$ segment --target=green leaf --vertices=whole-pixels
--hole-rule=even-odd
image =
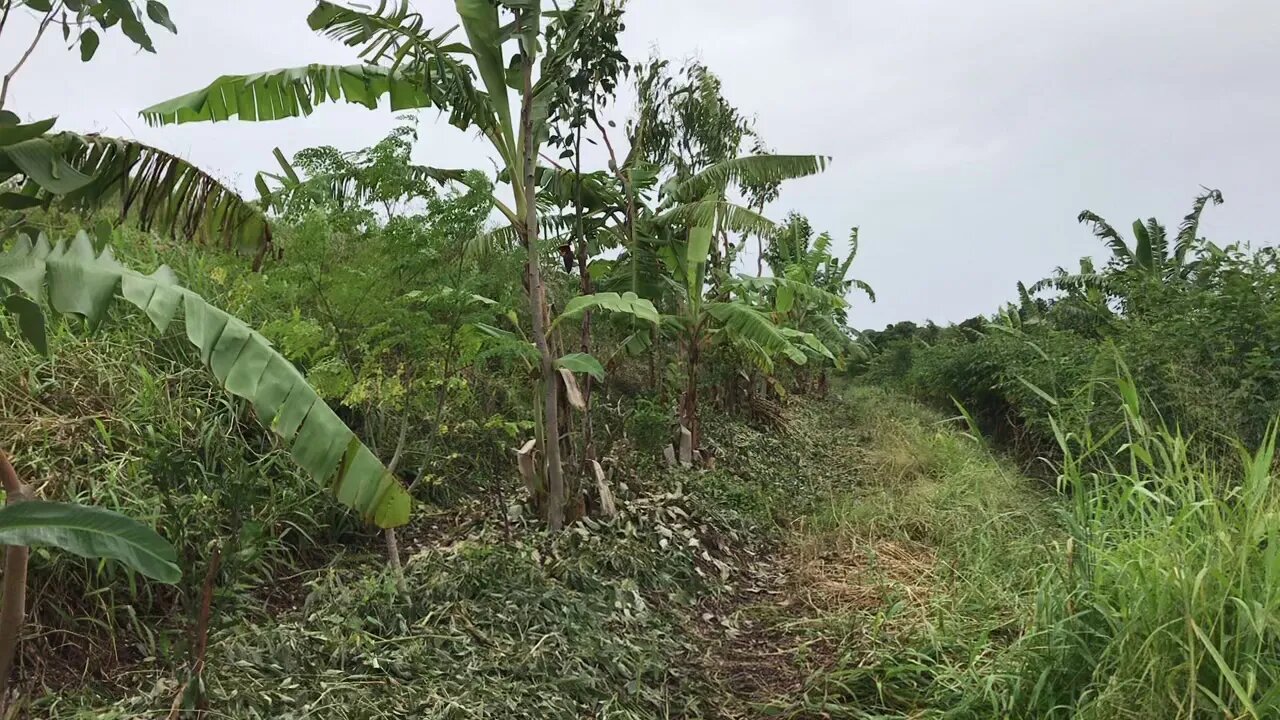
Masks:
[[[151,39],[145,27],[130,7],[128,11],[121,16],[121,29],[126,36],[145,51],[155,53],[155,49]]]
[[[775,309],[778,313],[785,314],[789,312],[794,307],[795,293],[794,289],[789,287],[782,286],[777,288],[776,295]]]
[[[52,0],[27,0],[26,5],[29,8],[41,12],[49,12],[52,8]]]
[[[84,174],[66,162],[50,143],[43,136],[8,145],[0,145],[0,169],[20,172],[40,187],[52,193],[61,195],[73,192],[88,185],[94,179]]]
[[[1246,690],[1236,672],[1224,657],[1213,640],[1209,638],[1194,620],[1188,619],[1193,630],[1205,649],[1209,653],[1238,700],[1241,704],[1255,720],[1263,717],[1254,706],[1251,699],[1253,693]]]
[[[0,193],[0,208],[7,210],[22,210],[40,206],[44,204],[40,198],[18,193],[8,192]]]
[[[722,329],[730,339],[735,339],[753,343],[772,355],[782,354],[796,364],[801,365],[807,363],[807,358],[803,352],[792,344],[786,334],[758,310],[740,302],[716,302],[705,305],[706,312],[720,322]]]
[[[691,297],[696,298],[701,298],[706,266],[713,236],[711,225],[701,224],[690,228],[686,257],[687,286]]]
[[[151,528],[123,515],[106,509],[89,506],[41,501],[27,501],[8,505],[0,510],[0,544],[34,547],[39,546],[52,546],[82,557],[113,559],[148,577],[167,584],[175,584],[182,576],[176,561],[176,553],[171,545]]]
[[[837,359],[831,351],[815,334],[786,327],[779,327],[780,332],[789,339],[794,340],[799,340],[803,345],[814,353],[835,363]]]
[[[691,200],[705,196],[709,191],[721,196],[730,184],[765,185],[816,174],[824,171],[831,159],[826,156],[761,154],[730,159],[714,164],[682,182],[672,183],[665,188],[665,192],[680,199]]]
[[[229,120],[235,118],[245,121],[268,121],[311,115],[316,105],[342,100],[375,110],[382,96],[390,95],[392,111],[431,107],[431,99],[420,83],[399,73],[381,67],[362,65],[341,66],[313,64],[306,66],[247,75],[229,75],[221,77],[205,88],[146,108],[140,114],[149,124],[160,125]]]
[[[605,370],[602,364],[592,355],[584,353],[570,353],[556,360],[556,366],[577,373],[586,373],[597,380],[603,382],[605,375]]]
[[[45,120],[27,124],[0,125],[0,147],[12,145],[42,136],[50,130],[56,122],[56,118],[50,118]]]
[[[96,255],[87,234],[81,232],[71,244],[61,242],[51,248],[47,242],[23,239],[0,258],[0,277],[14,284],[33,302],[46,292],[51,306],[59,313],[84,318],[91,327],[101,322],[118,296],[144,312],[162,333],[175,319],[184,318],[187,339],[198,349],[201,358],[228,392],[253,402],[261,421],[280,437],[300,465],[343,503],[380,528],[395,527],[408,522],[411,499],[397,478],[389,473],[307,383],[303,375],[272,347],[267,339],[240,320],[208,304],[201,296],[178,285],[172,271],[166,266],[147,276],[126,268],[113,258],[110,248]]]
[[[232,188],[185,160],[158,148],[135,141],[98,135],[82,135],[64,132],[46,138],[55,153],[66,166],[90,180],[84,186],[60,197],[57,202],[63,209],[88,213],[107,207],[116,212],[135,219],[144,232],[157,231],[192,240],[214,240],[229,249],[259,250],[272,243],[271,225],[261,209],[246,201]],[[47,201],[53,193],[42,192],[37,184],[30,184],[23,192]]]
[[[95,225],[94,232],[97,239],[99,248],[104,248],[111,245],[113,236],[113,228],[111,222],[105,218],[100,218]]]
[[[166,28],[172,33],[176,34],[178,31],[170,16],[169,12],[166,6],[157,0],[149,0],[146,7],[148,16],[153,22]]]
[[[44,313],[37,303],[27,298],[16,295],[12,295],[4,299],[3,305],[17,317],[19,330],[23,337],[28,342],[44,357],[49,354]]]
[[[506,82],[506,69],[503,60],[502,43],[497,6],[490,0],[456,0],[455,5],[468,39],[476,63],[505,138],[514,138],[511,107]]]
[[[80,34],[79,41],[82,62],[89,62],[94,56],[100,44],[100,39],[96,31],[90,29],[86,29]]]
[[[796,280],[780,277],[760,277],[741,275],[738,279],[738,284],[747,290],[775,289],[777,293],[776,309],[783,314],[793,308],[796,297],[825,309],[842,309],[848,306],[847,301],[841,296],[810,284]],[[789,299],[784,300],[788,295]]]
[[[635,293],[629,292],[621,294],[614,292],[603,292],[590,295],[581,295],[570,300],[565,309],[552,325],[554,327],[564,320],[579,317],[591,310],[598,310],[629,315],[654,324],[660,322],[661,316],[651,301],[638,297]]]

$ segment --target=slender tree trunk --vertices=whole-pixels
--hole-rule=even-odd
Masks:
[[[698,419],[698,378],[700,359],[700,351],[698,339],[695,332],[689,339],[686,346],[687,360],[687,374],[686,385],[682,402],[682,423],[691,433],[693,450],[698,450],[700,446],[700,429]]]
[[[0,599],[0,714],[8,710],[9,679],[13,669],[17,648],[25,618],[26,600],[27,568],[30,550],[24,546],[7,546],[5,552],[5,560],[2,590],[3,595]],[[4,450],[0,449],[0,481],[6,494],[6,504],[13,504],[28,499],[28,490],[20,481]]]
[[[525,53],[523,61],[523,95],[520,136],[522,141],[523,165],[522,187],[517,191],[523,193],[524,205],[521,231],[527,249],[530,304],[534,343],[540,356],[540,373],[543,385],[544,434],[543,451],[548,489],[547,520],[549,530],[558,531],[564,526],[565,491],[560,444],[559,385],[547,336],[546,319],[547,300],[540,268],[539,237],[535,178],[537,141],[533,124],[533,54]]]
[[[582,295],[592,295],[593,289],[588,266],[589,262],[588,249],[582,222],[583,207],[582,202],[581,159],[582,130],[580,127],[575,135],[574,171],[575,175],[575,209],[577,240],[577,258],[580,281],[580,291]],[[583,376],[582,390],[585,407],[583,422],[583,445],[582,462],[586,463],[595,458],[591,412],[592,402],[593,379],[588,373]],[[592,314],[588,311],[583,314],[581,325],[581,353],[590,354],[592,350]]]
[[[648,360],[649,380],[650,390],[656,393],[659,388],[657,370],[657,355],[658,333],[656,327],[650,327],[650,345],[648,353]]]
[[[462,312],[455,312],[450,320],[447,348],[441,376],[441,382],[436,392],[434,415],[427,440],[421,465],[408,489],[411,492],[420,484],[428,470],[434,444],[439,435],[439,431],[448,399],[448,380],[453,376],[454,364],[458,359],[459,353],[457,345],[458,334],[462,323]],[[463,254],[460,250],[456,255],[457,262],[454,269],[453,287],[460,287],[463,265]]]
[[[395,528],[385,528],[384,533],[385,544],[387,550],[388,562],[399,589],[403,591],[407,589],[399,550],[397,534]],[[409,425],[409,414],[406,406],[406,415],[403,420],[392,459],[387,466],[388,472],[394,476],[402,459],[406,444]]]
[[[62,2],[57,2],[53,6],[43,18],[38,26],[35,36],[28,47],[18,60],[12,69],[5,75],[0,83],[0,109],[4,108],[7,99],[10,83],[30,57],[58,12],[62,6]],[[10,6],[17,0],[5,0],[4,19],[7,23]]]

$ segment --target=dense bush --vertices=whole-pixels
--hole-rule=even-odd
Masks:
[[[1027,459],[1046,453],[1056,455],[1056,443],[1048,417],[1054,415],[1069,422],[1086,421],[1101,434],[1119,420],[1114,404],[1097,401],[1122,366],[1137,380],[1148,413],[1159,413],[1170,425],[1201,437],[1218,453],[1230,450],[1221,437],[1237,437],[1250,445],[1260,442],[1270,421],[1280,412],[1280,269],[1274,249],[1222,248],[1200,239],[1181,265],[1155,274],[1115,260],[1103,271],[1094,273],[1087,261],[1080,275],[1061,273],[1037,285],[1061,290],[1055,298],[1043,299],[1024,291],[1020,302],[991,318],[977,318],[949,328],[904,323],[867,335],[877,348],[875,356],[856,370],[867,380],[898,386],[943,408],[960,404],[994,440]]]

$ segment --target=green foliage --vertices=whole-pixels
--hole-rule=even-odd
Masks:
[[[92,331],[100,325],[118,295],[145,313],[161,333],[181,314],[189,341],[200,350],[201,358],[228,391],[252,402],[260,418],[289,445],[297,461],[344,504],[380,526],[393,527],[408,521],[409,498],[400,485],[311,388],[300,373],[274,349],[264,337],[233,316],[209,305],[202,297],[176,284],[174,273],[165,265],[149,276],[127,269],[116,260],[109,248],[99,255],[83,232],[69,245],[63,242],[51,247],[43,236],[34,243],[24,237],[0,258],[0,273],[9,293],[39,306],[45,299],[57,313],[82,319]],[[47,345],[43,332],[30,338],[38,348]]]
[[[655,324],[661,320],[657,310],[649,300],[641,298],[630,292],[622,294],[605,292],[588,295],[580,295],[569,301],[564,310],[556,319],[553,325],[568,319],[578,318],[587,312],[594,310],[624,314]]]
[[[171,584],[176,583],[181,577],[173,547],[149,527],[113,511],[89,506],[33,500],[0,507],[0,544],[33,547],[51,546],[82,557],[93,559],[103,558],[116,560],[150,578]]]
[[[1088,427],[1058,426],[1064,459],[1060,483],[1073,497],[1069,525],[1074,545],[1068,549],[1066,572],[1047,575],[1037,608],[1037,632],[1018,651],[1025,670],[1012,695],[1027,704],[1025,714],[1041,717],[1111,717],[1141,706],[1160,716],[1265,718],[1280,711],[1280,699],[1273,690],[1280,680],[1277,628],[1259,619],[1280,609],[1274,517],[1280,500],[1271,482],[1276,435],[1269,429],[1255,453],[1240,446],[1236,462],[1224,464],[1200,459],[1195,441],[1143,414],[1133,380],[1122,374],[1115,383],[1123,419],[1112,430],[1126,438],[1126,450],[1117,458]]]
[[[390,96],[391,110],[395,111],[432,106],[430,99],[417,83],[397,72],[378,67],[361,65],[335,66],[314,64],[305,66],[255,74],[222,76],[203,89],[146,108],[140,113],[148,123],[155,125],[196,122],[223,121],[235,118],[245,121],[269,121],[310,115],[320,103],[344,101],[375,109],[383,96]]]
[[[1124,259],[1137,252],[1116,250],[1118,257],[1100,273],[1087,258],[1076,275],[1062,271],[1021,294],[1019,305],[993,319],[976,318],[953,328],[896,328],[867,334],[879,353],[864,369],[869,378],[895,383],[941,406],[950,407],[953,398],[971,412],[988,434],[1026,459],[1057,454],[1057,443],[1048,421],[1049,413],[1091,424],[1099,436],[1121,419],[1115,408],[1099,401],[1099,382],[1114,376],[1118,360],[1129,368],[1143,392],[1144,408],[1210,444],[1219,455],[1235,455],[1223,438],[1236,437],[1257,444],[1280,408],[1275,399],[1280,389],[1280,369],[1274,358],[1280,331],[1280,270],[1274,249],[1251,250],[1186,239],[1197,232],[1200,210],[1221,196],[1212,192],[1199,198],[1177,241],[1186,244],[1184,256],[1171,249],[1154,223],[1143,229],[1154,250],[1168,253],[1149,271]],[[1049,300],[1032,297],[1045,287],[1059,288],[1061,295]],[[1109,226],[1098,225],[1098,233],[1110,236]]]

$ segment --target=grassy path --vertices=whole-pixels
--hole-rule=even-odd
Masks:
[[[715,627],[713,673],[728,698],[723,715],[730,718],[982,717],[994,698],[984,697],[983,684],[996,672],[1001,651],[1023,632],[1034,604],[1038,575],[1058,538],[1049,494],[992,457],[973,440],[942,424],[937,416],[899,398],[860,388],[820,423],[820,460],[832,480],[812,508],[789,527],[783,547],[732,599],[706,611],[704,621]]]

